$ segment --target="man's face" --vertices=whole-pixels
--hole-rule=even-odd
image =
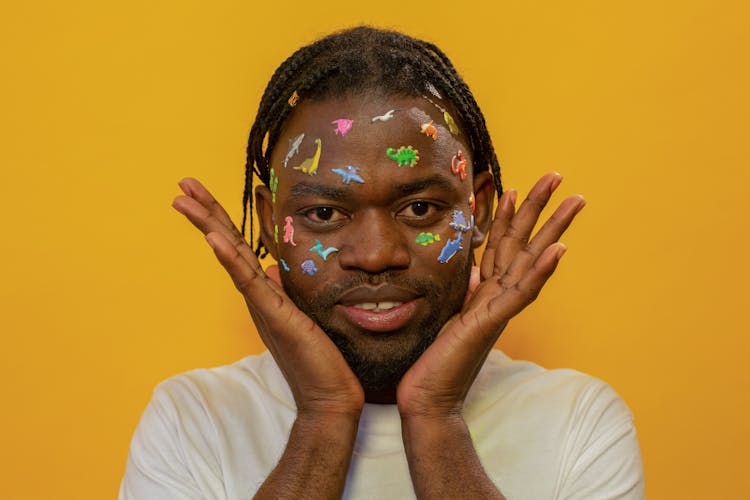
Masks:
[[[467,290],[473,249],[482,242],[488,222],[493,190],[490,175],[472,176],[472,157],[463,134],[452,135],[438,100],[380,96],[356,96],[336,100],[301,102],[294,110],[272,155],[273,172],[269,188],[258,188],[258,204],[264,242],[279,263],[283,287],[300,309],[314,319],[339,347],[368,394],[391,393],[404,373],[430,344],[446,321],[461,308]]]

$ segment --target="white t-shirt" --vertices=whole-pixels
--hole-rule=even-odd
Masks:
[[[644,497],[643,468],[631,412],[609,385],[574,370],[546,370],[530,362],[514,361],[496,349],[491,353],[467,396],[464,415],[482,464],[502,493],[509,499],[639,499]],[[291,391],[269,352],[222,367],[192,371],[164,381],[155,390],[135,432],[119,496],[120,500],[225,499],[250,499],[276,465],[285,448],[296,411]],[[395,500],[414,497],[401,435],[400,420],[396,405],[364,405],[343,498]]]

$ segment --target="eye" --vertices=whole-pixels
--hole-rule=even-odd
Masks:
[[[403,219],[413,222],[430,223],[442,213],[442,207],[430,202],[419,200],[410,203],[400,210],[397,215]]]
[[[304,214],[310,221],[323,224],[337,222],[346,218],[346,215],[340,211],[332,207],[324,206],[312,208],[304,213]]]

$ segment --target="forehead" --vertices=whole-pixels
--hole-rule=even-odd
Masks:
[[[362,95],[332,100],[300,102],[287,122],[272,154],[272,167],[287,186],[300,182],[305,183],[344,185],[344,174],[332,171],[351,172],[347,167],[355,167],[365,182],[358,187],[372,190],[377,185],[410,182],[426,177],[440,175],[457,187],[470,183],[472,166],[471,154],[461,133],[454,135],[445,119],[443,103],[421,97],[405,97]],[[310,175],[297,168],[307,160],[315,157],[319,148],[320,153],[315,174]],[[399,166],[399,159],[409,160],[409,145],[419,158],[413,166],[406,164]],[[466,180],[462,179],[451,170],[463,157]],[[304,133],[297,152],[292,145]],[[399,154],[400,147],[406,150]]]

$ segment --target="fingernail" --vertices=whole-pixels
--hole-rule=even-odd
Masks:
[[[205,238],[210,247],[215,250],[216,248],[216,244],[210,236],[211,235],[206,235]]]
[[[557,172],[553,172],[554,177],[551,186],[551,191],[553,191],[559,186],[563,179],[561,174]]]
[[[567,251],[567,247],[564,244],[560,243],[556,257],[557,260],[559,261],[566,252]]]
[[[514,207],[516,206],[517,198],[517,192],[515,189],[511,189],[509,192],[509,197],[511,205]]]

